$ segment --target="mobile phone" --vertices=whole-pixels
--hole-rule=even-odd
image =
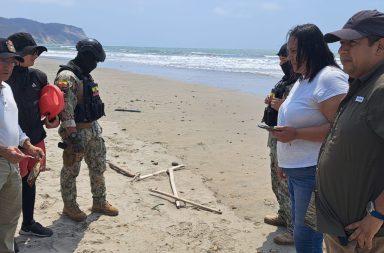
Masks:
[[[281,131],[277,129],[276,129],[272,126],[270,126],[262,124],[258,124],[258,127],[264,129],[268,131]]]

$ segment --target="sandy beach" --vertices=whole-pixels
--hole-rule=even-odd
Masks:
[[[172,162],[185,165],[185,169],[174,172],[176,184],[180,197],[220,210],[222,215],[195,208],[190,204],[178,209],[170,198],[152,194],[149,189],[154,188],[171,193],[169,178],[165,173],[136,182],[108,168],[105,173],[108,201],[119,208],[120,214],[116,218],[91,213],[92,199],[87,168],[84,161],[77,182],[79,206],[89,215],[85,222],[76,223],[61,215],[63,205],[60,192],[61,149],[56,146],[60,140],[56,129],[48,130],[47,147],[47,171],[40,174],[37,184],[35,219],[55,232],[49,239],[15,235],[22,252],[77,252],[81,253],[104,252],[294,252],[294,247],[274,245],[272,238],[281,230],[263,223],[264,215],[277,212],[277,203],[271,189],[269,162],[266,131],[258,128],[264,107],[262,96],[219,89],[206,86],[179,82],[152,76],[141,75],[109,69],[96,69],[92,74],[100,86],[102,98],[106,105],[106,116],[99,121],[108,150],[107,156],[110,161],[122,168],[133,173],[147,174],[171,167]],[[45,72],[52,84],[59,65],[66,62],[40,58],[35,66]],[[122,108],[129,111],[114,111]]]

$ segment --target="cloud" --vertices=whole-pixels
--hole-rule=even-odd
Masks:
[[[261,9],[272,11],[280,10],[281,8],[281,6],[279,4],[275,3],[267,2],[269,3],[262,3],[260,6]]]
[[[76,2],[76,0],[16,0],[16,2],[23,3],[41,4],[49,4],[53,5],[68,6],[73,6]]]
[[[222,17],[229,18],[237,18],[241,19],[248,18],[252,17],[254,14],[250,9],[242,5],[234,5],[230,6],[226,5],[228,6],[219,6],[215,7],[212,11],[215,15]]]
[[[214,7],[212,11],[215,15],[223,17],[234,18],[250,18],[258,15],[258,13],[267,11],[272,12],[276,11],[281,10],[281,6],[278,3],[260,1],[254,0],[256,1],[241,0],[243,1],[229,1],[225,2],[218,6]]]
[[[213,9],[213,13],[219,16],[230,16],[231,12],[231,11],[222,7],[216,7]]]

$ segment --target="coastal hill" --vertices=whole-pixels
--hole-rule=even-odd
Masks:
[[[0,17],[0,37],[6,38],[10,35],[16,32],[26,32],[31,33],[34,38],[37,44],[53,44],[74,45],[78,41],[82,39],[87,37],[82,28],[76,27],[74,26],[56,23],[42,23],[35,21],[27,19],[21,18],[6,18]]]

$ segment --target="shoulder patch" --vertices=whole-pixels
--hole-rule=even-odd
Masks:
[[[60,89],[61,90],[65,93],[68,91],[71,86],[69,82],[67,81],[59,81],[56,83],[56,87],[57,85]]]

